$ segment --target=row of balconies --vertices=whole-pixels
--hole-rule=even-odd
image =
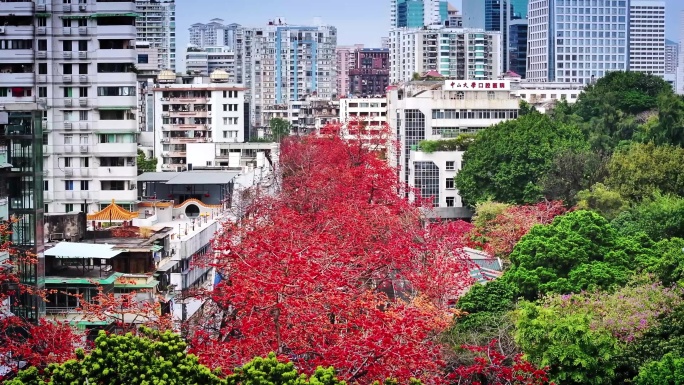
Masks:
[[[72,131],[77,130],[84,131],[88,131],[92,129],[96,130],[106,130],[109,132],[115,131],[120,131],[123,133],[129,133],[137,129],[135,120],[102,120],[98,121],[96,126],[93,126],[94,123],[90,122],[83,122],[79,121],[75,122],[62,122],[56,125],[45,120],[42,123],[42,132],[50,132],[54,130],[59,130]],[[43,98],[39,98],[39,103],[41,103]]]
[[[38,59],[58,59],[60,58],[64,60],[88,60],[93,59],[106,60],[110,59],[115,60],[123,60],[132,62],[136,62],[137,58],[135,49],[99,49],[95,51],[65,51],[59,52],[51,51],[52,55],[48,55],[48,51],[35,51],[35,58]],[[3,58],[12,59],[16,59],[33,57],[34,51],[32,50],[10,50],[6,51],[3,51]]]
[[[72,178],[91,178],[89,177],[106,179],[115,178],[132,178],[137,177],[137,166],[133,165],[134,166],[116,167],[111,167],[103,166],[95,168],[56,168],[51,171],[48,171],[48,176],[57,177],[63,177],[67,179]]]
[[[174,137],[176,138],[169,137],[165,137],[160,140],[161,143],[166,144],[181,144],[192,143],[211,142],[212,138],[208,137]]]
[[[138,190],[89,190],[85,191],[74,190],[70,191],[43,191],[44,202],[72,200],[82,203],[85,199],[89,202],[98,201],[103,203],[112,201],[113,200],[119,202],[135,202],[138,198]]]
[[[83,154],[94,153],[99,155],[106,154],[114,154],[118,156],[130,155],[134,157],[137,152],[137,143],[99,143],[97,144],[85,144],[81,145],[77,144],[53,145],[44,145],[43,148],[44,155],[65,154]]]
[[[211,130],[210,125],[206,124],[166,124],[162,126],[162,131],[206,131]]]

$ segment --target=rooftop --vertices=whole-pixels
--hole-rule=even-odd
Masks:
[[[138,177],[138,182],[160,182],[171,185],[205,185],[228,184],[240,173],[236,172],[215,171],[198,171],[176,172],[152,172],[144,173]]]

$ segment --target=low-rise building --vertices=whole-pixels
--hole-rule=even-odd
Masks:
[[[319,130],[327,124],[339,122],[339,101],[335,101],[325,98],[308,97],[301,105],[298,115],[298,120],[297,125],[293,127],[296,133],[302,134],[321,131]]]
[[[340,122],[345,123],[353,121],[363,122],[369,126],[381,126],[387,123],[387,117],[388,105],[386,96],[381,98],[341,98],[339,101],[339,116]]]
[[[535,82],[519,81],[517,82],[511,82],[511,94],[535,107],[539,112],[544,113],[553,108],[556,103],[561,101],[565,101],[570,104],[575,104],[584,88],[584,84],[578,83],[544,82]]]
[[[511,85],[509,80],[485,80],[481,81],[467,80],[445,80],[443,81],[426,81],[410,82],[398,87],[391,87],[388,93],[389,109],[388,115],[390,127],[397,135],[397,140],[400,145],[400,151],[390,159],[393,165],[398,167],[401,182],[410,183],[411,167],[410,152],[413,147],[418,145],[422,140],[454,138],[463,133],[473,133],[504,121],[518,117],[519,99],[511,94]]]

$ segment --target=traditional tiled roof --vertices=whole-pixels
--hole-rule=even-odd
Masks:
[[[91,214],[86,215],[88,220],[103,221],[126,221],[138,218],[139,214],[136,212],[132,212],[125,209],[115,204],[114,200],[112,200],[112,203],[101,211]]]

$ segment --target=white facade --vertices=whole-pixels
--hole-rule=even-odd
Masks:
[[[240,25],[236,24],[224,24],[224,20],[218,18],[214,18],[208,23],[193,23],[189,29],[190,44],[199,47],[223,46],[227,46],[233,50],[237,50],[237,42]]]
[[[136,187],[137,168],[135,162],[137,147],[136,142],[138,129],[135,67],[137,60],[135,45],[136,34],[135,17],[136,7],[135,2],[98,2],[91,0],[68,3],[58,0],[39,2],[0,2],[0,15],[14,15],[18,25],[5,25],[1,37],[5,44],[13,43],[13,49],[0,49],[0,87],[6,90],[0,94],[0,105],[29,102],[37,102],[38,106],[45,109],[43,127],[44,137],[44,210],[50,213],[62,213],[74,211],[90,212],[99,209],[99,205],[114,200],[123,204],[135,202],[137,198]]]
[[[680,48],[679,44],[673,41],[666,39],[665,44],[665,74],[672,74],[676,73],[679,60],[679,54]]]
[[[522,81],[523,82],[511,83],[511,95],[525,101],[535,107],[539,112],[544,113],[557,102],[564,101],[570,104],[574,104],[578,99],[579,95],[583,91],[584,85],[577,83],[547,83],[545,82],[537,83]]]
[[[259,127],[267,124],[262,115],[263,111],[272,105],[281,105],[304,98],[308,95],[331,99],[336,92],[337,84],[336,55],[335,50],[337,46],[337,29],[332,26],[302,26],[288,25],[281,19],[277,19],[265,27],[247,28],[241,29],[242,43],[237,52],[238,67],[243,69],[243,81],[251,101],[250,108],[251,125]]]
[[[506,120],[518,118],[519,100],[511,93],[510,82],[506,80],[476,82],[466,81],[424,82],[412,82],[404,86],[389,89],[389,122],[392,132],[397,133],[401,148],[400,152],[392,161],[400,170],[400,181],[409,182],[410,168],[410,151],[421,141],[456,137],[462,133],[476,132]]]
[[[158,51],[157,60],[157,70],[169,69],[175,72],[176,64],[176,40],[175,17],[175,0],[135,0],[136,6],[136,11],[139,16],[136,20],[137,40],[151,43]]]
[[[409,186],[417,189],[425,199],[433,197],[433,207],[442,209],[436,211],[441,218],[465,217],[467,215],[457,215],[464,212],[464,205],[455,185],[455,177],[462,166],[464,151],[437,151],[429,153],[417,150],[410,153],[410,163]]]
[[[434,27],[428,27],[424,29],[397,28],[390,30],[390,85],[411,80],[415,72],[420,74],[430,71],[438,71],[442,76],[458,79],[475,79],[480,80],[493,79],[503,72],[501,52],[501,34],[497,32],[487,32],[480,30]]]
[[[623,71],[629,68],[628,38],[629,6],[627,0],[610,1],[606,0],[576,0],[573,5],[563,0],[530,0],[528,11],[529,27],[528,31],[527,80],[539,82],[555,81],[587,84],[611,71]]]
[[[629,23],[630,41],[630,58],[629,67],[630,71],[641,72],[663,77],[665,73],[665,0],[630,0],[630,7]]]
[[[244,142],[248,130],[245,120],[245,89],[239,86],[222,83],[203,83],[201,78],[196,78],[195,84],[160,84],[154,89],[155,117],[155,153],[158,159],[158,171],[176,171],[187,168],[187,145],[191,143],[235,143]]]
[[[248,143],[187,143],[187,163],[193,165],[193,169],[213,169],[215,168],[237,170],[255,169],[268,166],[265,154],[279,145],[265,142],[250,142]]]
[[[381,126],[387,123],[387,117],[388,103],[387,98],[341,98],[339,101],[339,116],[340,122],[345,123],[352,121],[358,121],[366,123],[369,126]]]

